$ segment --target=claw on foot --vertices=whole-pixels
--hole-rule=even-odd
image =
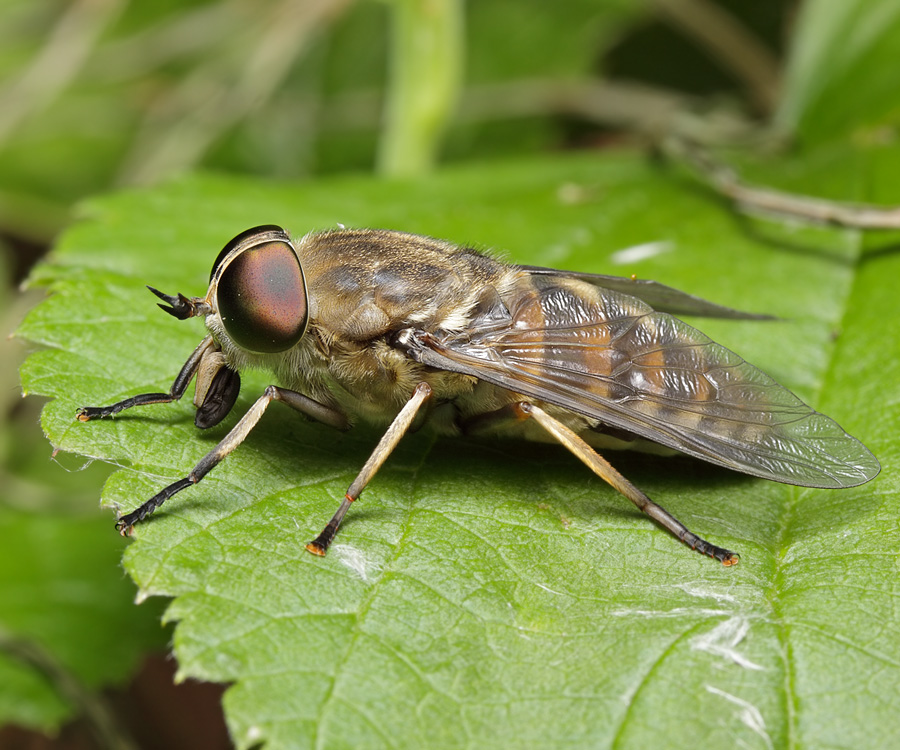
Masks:
[[[320,544],[316,541],[312,541],[306,545],[306,550],[312,554],[323,558],[326,554],[326,548]]]

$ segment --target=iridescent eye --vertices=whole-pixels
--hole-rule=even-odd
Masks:
[[[284,229],[276,225],[261,225],[249,229],[237,235],[226,244],[215,260],[210,275],[211,282],[219,268],[232,251],[244,244],[252,244],[251,240],[258,237],[269,234],[283,237],[285,240],[290,239]]]
[[[235,344],[250,351],[268,353],[285,351],[295,345],[303,335],[308,321],[308,311],[304,277],[297,255],[287,240],[267,238],[257,244],[252,244],[232,257],[221,270],[216,291],[217,308],[226,331]],[[214,274],[225,259],[219,258],[214,268]],[[235,245],[233,240],[228,246],[229,252]],[[241,237],[244,241],[248,239],[245,232]]]

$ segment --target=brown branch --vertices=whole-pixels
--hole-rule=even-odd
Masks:
[[[686,114],[698,106],[701,100],[676,91],[625,81],[537,78],[470,86],[462,92],[454,123],[479,123],[505,119],[562,115],[576,116],[602,125],[622,128],[656,140],[666,133],[688,127],[704,141],[729,141],[745,136],[749,128],[747,120],[731,113],[719,110],[704,118],[692,117],[689,124]],[[340,94],[323,101],[320,112],[322,128],[329,131],[351,131],[373,129],[379,125],[383,105],[381,94],[373,89]]]
[[[687,165],[696,176],[720,194],[732,200],[738,210],[746,212],[864,230],[900,230],[900,206],[881,206],[820,199],[747,184],[743,182],[732,168],[716,160],[702,146],[682,138],[671,137],[663,143],[663,153],[677,162]]]

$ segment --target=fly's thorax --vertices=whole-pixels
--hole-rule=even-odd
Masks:
[[[306,235],[297,244],[314,308],[311,322],[336,339],[364,343],[406,328],[429,330],[465,327],[480,290],[487,286],[503,286],[511,270],[508,266],[477,251],[426,237],[385,230],[336,230]]]
[[[424,367],[383,338],[363,345],[340,347],[333,345],[327,358],[327,372],[322,376],[328,381],[330,391],[344,412],[357,419],[376,424],[387,424],[409,400],[418,384],[424,382],[432,387],[432,405],[453,401],[471,391],[477,380],[471,376]]]

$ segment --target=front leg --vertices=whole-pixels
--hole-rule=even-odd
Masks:
[[[77,410],[76,415],[79,420],[83,422],[110,417],[135,406],[162,403],[169,403],[180,399],[200,366],[201,362],[205,356],[215,349],[215,345],[211,336],[207,336],[193,352],[185,363],[176,377],[168,393],[152,393],[140,394],[110,405],[102,407],[82,407]]]
[[[285,403],[305,415],[339,429],[346,429],[350,425],[345,415],[333,408],[326,406],[295,391],[271,385],[265,389],[263,394],[212,451],[202,458],[187,476],[169,485],[132,512],[120,517],[116,524],[116,528],[122,535],[126,535],[134,524],[142,521],[176,493],[198,482],[211,470],[243,442],[262,417],[268,406],[273,400]]]

